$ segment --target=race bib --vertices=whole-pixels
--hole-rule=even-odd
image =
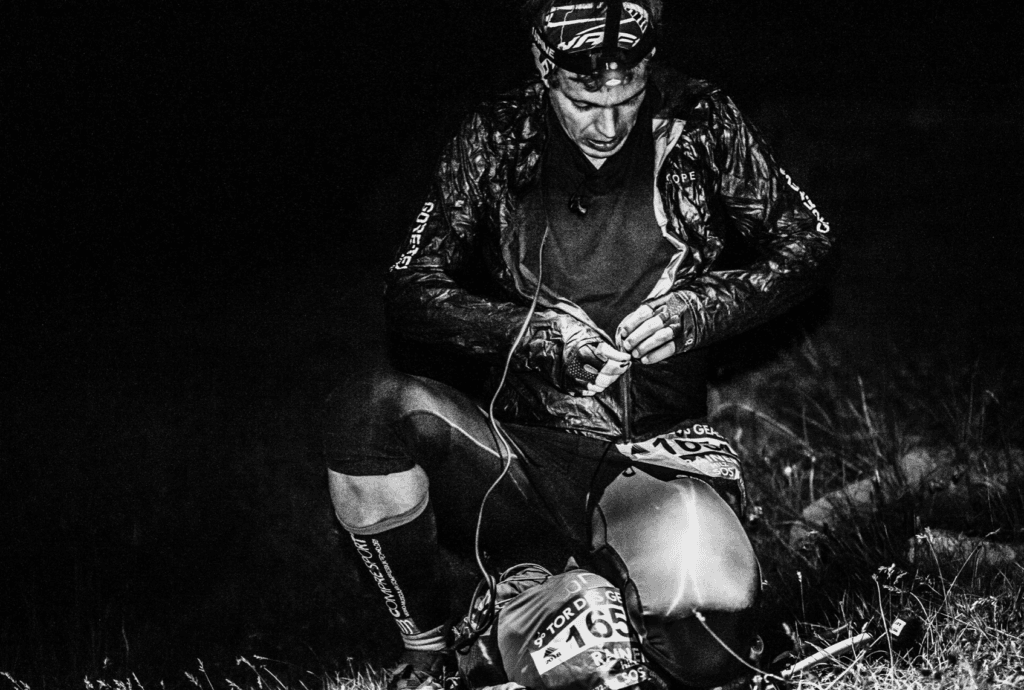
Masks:
[[[626,615],[619,590],[610,585],[584,590],[563,609],[550,616],[542,625],[533,642],[534,649],[529,653],[539,674],[544,679],[546,687],[564,687],[579,679],[591,676],[598,669],[607,669],[603,685],[608,690],[618,690],[635,685],[641,681],[640,673],[646,678],[646,669],[640,668],[630,636]]]
[[[509,680],[537,690],[623,690],[653,677],[646,665],[635,636],[630,630],[620,591],[604,578],[582,570],[574,570],[553,577],[510,601],[499,616],[498,631],[500,655]]]
[[[699,476],[734,481],[742,485],[741,465],[738,455],[725,438],[707,424],[696,423],[644,441],[616,444],[617,451],[636,463],[664,467]]]

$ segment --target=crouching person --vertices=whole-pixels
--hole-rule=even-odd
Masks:
[[[483,547],[497,563],[540,562],[558,583],[569,558],[619,591],[628,634],[657,676],[681,687],[709,687],[740,674],[754,637],[749,618],[759,587],[756,559],[736,516],[743,497],[738,458],[707,422],[708,346],[781,314],[814,289],[832,253],[830,226],[774,159],[756,131],[721,90],[653,63],[661,3],[656,0],[560,3],[538,0],[526,7],[538,77],[512,92],[479,105],[442,153],[429,194],[387,276],[386,306],[390,334],[406,347],[421,345],[493,369],[483,399],[431,378],[395,371],[377,371],[333,396],[325,443],[331,495],[338,519],[350,535],[403,638],[406,651],[391,677],[390,688],[433,688],[456,669],[447,577],[440,570],[438,541],[469,554]],[[728,238],[756,255],[746,265],[721,267]],[[531,676],[504,676],[548,683],[535,663]]]

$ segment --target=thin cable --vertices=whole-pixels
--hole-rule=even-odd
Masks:
[[[509,350],[500,379],[488,405],[487,418],[503,464],[502,469],[483,496],[478,513],[474,537],[474,553],[477,565],[487,585],[488,595],[487,608],[483,617],[470,632],[470,639],[462,643],[465,645],[484,631],[493,619],[496,602],[496,580],[483,562],[480,545],[484,508],[490,496],[509,471],[512,458],[511,443],[495,420],[494,409],[498,396],[505,384],[514,354],[521,342],[536,310],[542,283],[543,267],[543,251],[549,229],[545,226],[538,252],[538,267],[536,285],[529,308],[517,335]]]
[[[597,509],[597,504],[592,504],[592,500],[595,490],[595,486],[600,475],[608,454],[615,442],[610,439],[606,444],[604,450],[601,455],[591,476],[586,496],[585,503],[589,515],[591,510]],[[588,527],[588,538],[593,545],[593,524],[591,520],[591,524]]]
[[[720,646],[747,668],[763,676],[784,682],[788,682],[787,679],[756,667],[751,664],[740,656],[713,631],[707,623],[703,614],[694,608],[693,613],[697,620]]]

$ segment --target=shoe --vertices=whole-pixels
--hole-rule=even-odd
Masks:
[[[389,673],[386,690],[458,690],[460,686],[457,663],[450,652],[433,652],[406,650]]]

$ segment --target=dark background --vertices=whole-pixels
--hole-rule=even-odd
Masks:
[[[316,413],[326,393],[380,356],[380,278],[405,224],[417,213],[434,159],[466,107],[479,97],[530,74],[533,65],[510,4],[480,0],[388,4],[258,0],[232,3],[6,2],[0,19],[0,238],[3,301],[0,442],[0,668],[21,677],[70,678],[131,670],[171,679],[200,657],[230,666],[240,654],[275,655],[314,672],[393,653],[394,642],[332,521],[317,451]],[[897,3],[873,13],[851,3],[790,2],[747,6],[709,1],[668,3],[662,60],[721,85],[763,130],[794,179],[810,194],[843,241],[843,266],[814,317],[851,346],[867,371],[895,352],[911,358],[940,353],[966,363],[982,356],[1020,360],[1024,295],[1021,197],[1024,105],[1018,23],[1012,11]]]

